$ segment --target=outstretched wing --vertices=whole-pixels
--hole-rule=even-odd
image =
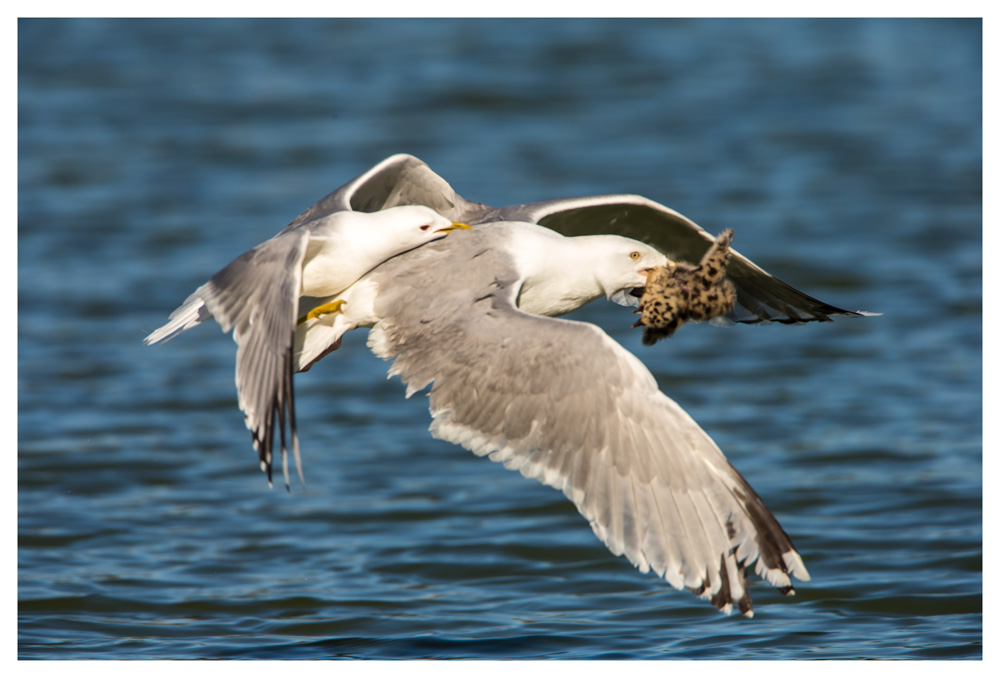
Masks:
[[[672,259],[691,262],[698,262],[715,237],[679,213],[644,197],[635,195],[609,195],[554,200],[499,208],[493,208],[461,198],[445,180],[414,156],[399,153],[388,158],[327,196],[301,214],[288,228],[339,210],[376,211],[397,205],[414,204],[425,205],[456,221],[475,224],[497,221],[525,221],[542,225],[568,236],[600,234],[615,234],[633,238],[651,244]],[[830,320],[833,315],[860,316],[873,314],[848,311],[810,297],[771,275],[734,250],[727,269],[727,276],[737,289],[737,303],[733,311],[716,322],[723,323],[799,323]]]
[[[279,428],[286,487],[288,483],[287,450],[285,432],[286,420],[290,428],[293,449],[301,478],[301,468],[294,408],[292,340],[295,330],[303,260],[309,239],[308,228],[275,237],[246,252],[217,273],[206,283],[197,289],[170,317],[170,321],[145,339],[147,345],[166,341],[214,315],[225,333],[232,329],[234,339],[238,346],[235,378],[239,403],[263,468],[271,482],[275,427]]]
[[[455,221],[462,221],[485,212],[490,208],[466,200],[457,194],[447,182],[433,171],[422,161],[412,155],[398,154],[389,157],[314,204],[297,217],[285,230],[290,230],[301,224],[340,211],[374,212],[401,205],[424,205]]]
[[[697,263],[714,241],[714,237],[689,219],[673,210],[641,196],[633,195],[606,195],[547,201],[499,209],[503,219],[535,222],[568,236],[613,233],[645,242],[655,247],[674,260]],[[726,275],[738,291],[736,307],[725,317],[729,322],[746,323],[776,322],[785,323],[802,323],[812,321],[829,321],[832,315],[859,316],[868,314],[840,309],[805,294],[769,274],[733,249]]]
[[[809,575],[787,535],[759,498],[704,431],[673,401],[659,391],[650,372],[631,354],[592,324],[527,315],[513,307],[516,274],[495,249],[463,254],[454,241],[451,250],[431,247],[387,263],[379,274],[395,281],[375,302],[380,319],[368,341],[376,355],[394,360],[391,371],[406,383],[408,396],[430,385],[431,433],[565,492],[613,554],[626,556],[641,571],[653,570],[676,588],[686,587],[728,614],[734,605],[745,614],[753,614],[744,570],[753,564],[758,575],[787,594],[793,591],[789,575],[805,580]],[[447,257],[448,267],[435,266],[435,256]],[[427,273],[447,267],[446,275]]]

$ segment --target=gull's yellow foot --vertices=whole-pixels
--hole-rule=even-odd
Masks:
[[[341,308],[346,302],[342,300],[336,300],[316,307],[310,311],[303,317],[298,320],[297,326],[302,324],[311,319],[318,318],[323,315],[332,313],[341,312]]]

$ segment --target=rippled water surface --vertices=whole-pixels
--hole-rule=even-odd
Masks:
[[[19,26],[18,429],[18,639],[21,658],[980,658],[982,654],[982,334],[981,23],[972,21],[22,21]],[[664,389],[698,420],[762,496],[795,541],[813,577],[792,599],[755,585],[756,618],[724,617],[699,600],[609,554],[562,494],[430,437],[424,397],[408,399],[355,332],[339,352],[296,380],[308,488],[267,490],[234,400],[233,343],[212,324],[155,349],[140,343],[195,287],[237,254],[272,235],[313,201],[395,151],[423,158],[468,198],[496,205],[592,193],[637,192],[675,208],[714,232],[734,227],[737,248],[777,276],[827,302],[886,315],[799,327],[689,327],[653,348],[642,347],[628,310],[598,302],[574,316],[599,323],[650,367]]]

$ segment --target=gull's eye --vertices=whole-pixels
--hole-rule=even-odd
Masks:
[[[642,254],[638,251],[632,251],[629,256],[632,260],[636,261],[640,259]]]
[[[418,228],[422,231],[425,231],[429,229],[430,228],[430,224],[425,224],[423,225],[422,225]]]

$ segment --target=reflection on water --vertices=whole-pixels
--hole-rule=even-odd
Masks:
[[[19,652],[25,658],[136,657],[979,658],[982,651],[981,24],[967,21],[23,21],[19,22],[18,440]],[[756,619],[734,619],[611,556],[560,494],[430,437],[424,397],[407,400],[357,332],[342,349],[296,381],[308,488],[268,492],[234,402],[232,341],[210,326],[152,350],[140,343],[204,279],[236,255],[274,233],[315,199],[395,151],[418,154],[468,198],[498,205],[590,193],[639,192],[683,212],[714,232],[734,227],[738,249],[795,286],[837,305],[885,312],[883,318],[803,327],[690,327],[649,350],[620,308],[598,303],[574,316],[599,323],[650,366],[663,388],[699,421],[761,494],[795,541],[813,577],[791,600],[756,585]]]

